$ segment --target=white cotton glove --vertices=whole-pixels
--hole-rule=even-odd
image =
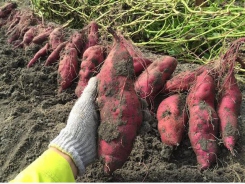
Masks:
[[[97,146],[96,141],[97,129],[99,121],[99,116],[96,110],[95,100],[97,93],[97,79],[98,78],[94,77],[89,80],[88,86],[84,90],[82,94],[76,102],[71,111],[68,118],[66,128],[62,129],[59,135],[50,143],[49,147],[54,147],[67,154],[72,158],[79,171],[77,174],[81,176],[85,171],[85,167],[94,161],[97,157]]]

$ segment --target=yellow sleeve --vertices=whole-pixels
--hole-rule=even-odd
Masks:
[[[64,158],[53,150],[47,150],[38,158],[31,164],[25,169],[21,172],[11,181],[9,182],[75,182],[75,180],[70,166],[66,159]]]

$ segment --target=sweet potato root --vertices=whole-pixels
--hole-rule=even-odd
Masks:
[[[79,98],[82,93],[84,89],[87,85],[90,78],[98,73],[99,69],[99,65],[104,61],[104,48],[100,45],[96,45],[90,47],[84,52],[80,68],[79,76],[79,80],[77,86],[75,90],[75,93]]]
[[[79,54],[84,54],[82,53],[85,46],[85,38],[84,31],[75,31],[71,36],[70,41],[71,39],[72,44],[73,43]]]
[[[183,135],[187,121],[187,113],[185,108],[186,96],[182,94],[173,94],[162,101],[157,109],[158,130],[161,138],[161,140],[164,146],[162,152],[165,152],[164,148],[167,146],[170,147],[174,147],[179,145],[182,140]],[[168,159],[170,157],[171,153],[172,152],[166,151],[163,156]],[[173,150],[173,148],[168,148],[165,150]]]
[[[40,27],[38,30],[38,31],[37,35],[33,38],[32,43],[39,45],[48,40],[50,33],[53,31],[54,27],[53,25],[48,25],[47,27],[41,26]]]
[[[192,85],[195,81],[197,76],[199,75],[205,70],[206,66],[202,66],[192,71],[186,71],[182,72],[177,75],[176,75],[172,78],[168,80],[164,86],[163,91],[162,89],[161,93],[166,93],[164,94],[171,92],[181,92],[189,90]]]
[[[109,32],[113,34],[114,40],[114,44],[112,49],[104,62],[100,72],[97,76],[98,78],[98,104],[100,112],[101,123],[98,130],[99,138],[99,149],[98,147],[99,157],[104,161],[104,173],[110,174],[123,165],[127,159],[132,149],[134,140],[138,129],[142,121],[142,113],[140,101],[134,90],[134,72],[132,59],[127,50],[120,40],[118,36],[113,30],[109,28]]]
[[[216,112],[214,109],[215,89],[215,85],[214,80],[206,69],[203,73],[198,76],[194,86],[191,88],[187,97],[187,103],[189,111],[189,130],[188,134],[193,149],[197,157],[197,161],[200,165],[200,169],[206,169],[210,167],[216,160],[218,149],[216,140],[218,128],[218,117]]]
[[[10,14],[13,9],[17,8],[17,4],[14,2],[11,2],[7,3],[1,7],[0,8],[0,18],[2,18],[6,17]]]
[[[35,35],[35,34],[37,27],[35,26],[30,27],[29,29],[24,35],[22,42],[18,45],[16,46],[19,47],[25,47],[29,45],[32,41]]]
[[[135,89],[138,94],[141,98],[146,99],[152,106],[153,102],[153,101],[157,94],[158,94],[165,84],[167,79],[169,79],[172,74],[174,71],[177,65],[177,61],[175,58],[168,56],[163,56],[163,57],[156,61],[155,61],[149,65],[147,69],[139,76],[135,82]]]
[[[61,43],[51,52],[51,53],[48,57],[44,65],[44,66],[48,66],[58,61],[60,57],[60,53],[64,47],[65,47],[68,42],[66,41]]]
[[[29,30],[30,26],[32,26],[37,23],[38,23],[39,20],[35,17],[34,17],[32,12],[28,9],[23,9],[20,14],[20,18],[17,24],[7,32],[8,36],[8,43],[12,43],[16,40],[22,40],[25,33]]]
[[[59,48],[53,53],[52,54],[48,59],[48,63],[44,64],[47,65],[51,63],[49,62],[55,62],[57,58],[54,57],[59,57],[59,53],[56,52],[61,51],[65,44],[61,42],[63,42],[63,37],[62,28],[58,27],[60,28],[56,28],[50,33],[49,38],[49,42],[45,44],[45,46],[44,47],[40,49],[40,53],[38,50],[37,54],[35,54],[34,58],[29,62],[28,67],[30,67],[41,57],[43,57],[51,51],[54,51],[59,45]],[[60,45],[61,44],[63,45]],[[52,60],[53,59],[55,60]]]
[[[138,76],[153,62],[149,59],[145,58],[143,54],[138,48],[133,45],[131,41],[126,39],[123,35],[119,35],[122,42],[125,46],[127,49],[129,53],[133,59],[134,68],[136,76]]]
[[[226,148],[231,151],[231,152],[234,156],[234,147],[236,143],[238,136],[238,117],[240,113],[240,109],[242,100],[242,95],[233,72],[230,73],[228,73],[224,79],[224,83],[222,85],[223,89],[222,87],[221,95],[219,98],[218,106],[217,110],[220,122],[220,130],[222,137],[223,142]]]
[[[58,91],[59,93],[63,91],[65,89],[69,87],[77,76],[78,70],[78,54],[76,49],[72,43],[70,41],[65,47],[61,54],[61,58],[59,62],[58,73],[58,84],[59,88]]]
[[[83,50],[85,50],[90,47],[98,44],[99,38],[98,31],[99,27],[97,23],[95,21],[91,21],[88,25],[87,41],[85,47],[85,49]]]
[[[29,68],[33,66],[38,60],[40,58],[44,56],[48,53],[49,48],[49,44],[47,43],[46,42],[45,46],[40,49],[29,62],[27,66]]]
[[[134,67],[135,75],[138,76],[152,63],[152,61],[146,58],[137,57],[133,57],[133,63]]]

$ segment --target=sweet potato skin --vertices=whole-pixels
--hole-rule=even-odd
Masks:
[[[172,78],[168,80],[167,81],[165,85],[164,86],[164,90],[163,88],[162,93],[177,92],[183,92],[189,90],[192,85],[195,81],[197,76],[201,74],[205,69],[205,66],[201,66],[201,67],[193,71],[186,71],[182,72],[177,75],[176,75]]]
[[[97,76],[98,78],[98,104],[100,112],[101,123],[99,127],[99,145],[98,152],[104,163],[104,172],[107,174],[111,174],[117,169],[121,167],[127,159],[132,149],[134,140],[136,136],[136,133],[142,121],[142,114],[140,101],[134,90],[134,72],[132,59],[125,47],[121,43],[119,38],[113,32],[115,39],[115,44],[104,62],[100,72]]]
[[[14,2],[10,2],[8,3],[7,3],[1,7],[0,8],[0,18],[3,18],[9,15],[11,11],[17,7],[17,4]]]
[[[193,149],[195,153],[201,170],[209,168],[216,160],[218,149],[216,139],[218,131],[218,117],[216,112],[214,108],[215,87],[213,78],[209,75],[206,69],[202,74],[198,76],[196,82],[192,88],[191,88],[189,93],[187,97],[187,103],[189,111],[189,130],[188,134]]]
[[[161,90],[165,84],[167,79],[169,79],[172,74],[174,71],[177,65],[177,60],[174,58],[169,56],[165,56],[160,59],[150,64],[147,68],[137,79],[135,83],[135,89],[137,93],[141,98],[145,99],[150,103],[152,102],[155,97]]]
[[[27,68],[29,68],[33,66],[38,60],[40,58],[44,56],[48,53],[49,45],[50,44],[46,43],[45,46],[40,49],[29,62],[27,66]]]
[[[78,84],[75,90],[75,93],[79,98],[82,93],[84,89],[87,85],[90,78],[95,75],[99,72],[99,66],[104,60],[104,48],[100,45],[97,45],[89,47],[84,53],[80,67]]]
[[[174,94],[164,99],[160,104],[157,110],[158,130],[161,137],[161,141],[165,144],[169,145],[170,146],[178,146],[182,140],[183,135],[187,121],[187,114],[185,108],[185,102],[186,100],[185,95],[178,94]]]
[[[199,163],[201,171],[202,170],[209,168],[212,164],[216,162],[217,156],[218,148],[216,140],[218,125],[218,117],[216,111],[205,103],[206,102],[200,102],[200,104],[189,108],[190,117],[189,118],[189,133],[188,133],[191,144],[197,158],[197,162]]]
[[[59,87],[58,92],[62,92],[65,89],[69,87],[77,76],[78,68],[78,66],[77,51],[75,47],[74,49],[74,45],[69,42],[66,46],[64,50],[61,55],[61,58],[59,62],[58,73],[58,83]]]
[[[150,59],[138,57],[133,57],[133,63],[134,67],[135,75],[138,76],[149,66],[152,62]]]
[[[50,25],[51,26],[45,27],[47,28],[41,27],[40,27],[38,31],[39,33],[32,39],[32,43],[37,44],[41,44],[46,41],[47,41],[49,37],[51,32],[53,31],[54,27]]]
[[[231,151],[232,154],[234,154],[234,147],[238,138],[238,117],[240,113],[240,109],[242,100],[242,95],[240,90],[233,72],[232,72],[226,81],[223,85],[223,87],[220,99],[219,99],[217,111],[220,122],[220,130],[223,142],[226,148]]]
[[[57,62],[58,58],[59,60],[60,54],[60,53],[64,47],[65,47],[68,42],[66,41],[61,43],[51,52],[51,53],[48,57],[44,65],[44,66],[48,66],[56,62]]]

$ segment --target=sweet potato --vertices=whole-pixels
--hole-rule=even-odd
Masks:
[[[44,65],[44,66],[48,66],[58,61],[60,56],[60,53],[64,47],[65,47],[68,42],[66,41],[61,43],[51,52],[51,53],[48,57]]]
[[[38,31],[38,34],[33,38],[32,43],[37,44],[38,44],[38,45],[43,43],[43,42],[47,41],[51,32],[53,31],[54,27],[53,25],[49,25],[46,27],[41,27],[41,25]]]
[[[29,68],[33,66],[38,60],[40,58],[44,56],[48,53],[49,48],[49,44],[47,43],[46,42],[45,46],[40,49],[29,62],[27,66]]]
[[[138,76],[152,63],[152,61],[146,58],[138,57],[133,57],[133,63],[134,67],[135,75]]]
[[[161,90],[161,93],[177,92],[181,92],[189,90],[192,85],[195,81],[197,76],[199,75],[205,70],[206,66],[202,66],[192,71],[186,71],[182,72],[177,75],[176,75],[172,78],[168,80],[164,86],[163,90]]]
[[[142,110],[140,101],[134,89],[134,72],[132,58],[116,33],[109,27],[108,31],[113,34],[114,40],[114,44],[112,49],[104,62],[100,72],[97,76],[98,78],[98,104],[100,113],[101,123],[98,130],[99,140],[99,146],[98,151],[99,157],[104,161],[104,173],[110,174],[123,165],[131,152],[137,131],[142,121]]]
[[[77,86],[75,90],[75,93],[79,98],[82,93],[84,89],[87,85],[90,78],[98,73],[99,66],[104,60],[104,48],[100,45],[97,45],[89,47],[85,52],[84,52],[80,68],[79,76],[79,80]]]
[[[126,39],[123,35],[119,35],[120,37],[120,38],[127,49],[129,53],[133,59],[134,68],[136,76],[140,75],[152,62],[150,59],[145,58],[143,54],[138,48],[133,45],[131,41]]]
[[[240,113],[241,104],[242,100],[242,95],[233,72],[229,73],[228,73],[224,79],[224,83],[222,85],[222,89],[221,94],[219,98],[217,112],[219,117],[220,123],[220,130],[222,137],[223,142],[226,148],[231,151],[231,152],[234,156],[234,147],[236,143],[238,136],[238,117]]]
[[[35,35],[35,34],[37,27],[35,26],[30,27],[29,29],[24,35],[22,42],[18,45],[16,46],[19,47],[24,47],[29,45],[32,41]]]
[[[155,61],[149,65],[145,71],[141,74],[140,75],[135,82],[135,89],[138,94],[141,98],[145,99],[150,103],[152,104],[154,99],[156,96],[158,94],[165,84],[167,79],[169,79],[171,75],[174,71],[177,65],[177,61],[175,58],[168,56],[164,56],[158,60]]]
[[[69,87],[77,76],[78,68],[78,54],[76,49],[72,43],[70,41],[65,47],[61,54],[61,58],[59,62],[58,73],[58,83],[59,87],[58,92],[62,92],[65,89]]]
[[[82,56],[85,51],[86,50],[90,47],[96,45],[100,44],[99,43],[99,35],[98,31],[99,27],[97,23],[95,21],[91,21],[88,25],[83,28],[80,32],[82,40],[82,42],[80,42],[82,45],[80,54],[81,56],[82,58]]]
[[[8,36],[8,43],[12,43],[14,41],[18,39],[21,39],[22,41],[22,38],[24,35],[29,29],[29,27],[37,23],[38,21],[39,20],[35,17],[34,17],[32,12],[28,9],[22,9],[20,15],[20,19],[17,25],[15,25],[12,29],[7,32]]]
[[[53,51],[60,45],[60,47],[64,46],[59,44],[61,44],[63,41],[63,34],[61,30],[62,28],[59,27],[59,28],[52,29],[54,30],[50,33],[49,37],[49,41],[44,47],[40,49],[40,53],[38,50],[37,54],[35,54],[34,58],[29,62],[28,67],[31,67],[40,57],[44,57],[49,51]],[[56,56],[58,55],[59,57],[59,53],[56,53],[56,52],[51,54],[53,55],[47,59],[50,59],[48,60],[55,59],[55,55]],[[57,52],[59,51],[63,48],[60,48],[59,48]],[[55,62],[57,60],[54,60],[54,61]],[[51,61],[47,61],[49,62]]]
[[[200,169],[206,169],[210,167],[216,160],[218,149],[216,140],[218,128],[218,117],[216,112],[214,109],[215,89],[215,85],[214,80],[206,69],[203,73],[198,76],[194,86],[192,86],[187,97],[187,103],[189,111],[189,131],[188,133],[191,144],[197,158],[197,161],[200,165]]]
[[[55,50],[59,44],[60,45],[63,41],[64,43],[64,39],[63,35],[64,35],[62,28],[63,29],[62,27],[58,27],[54,29],[53,30],[50,34],[49,37],[49,42],[51,50]]]
[[[71,36],[70,41],[71,39],[72,44],[73,43],[79,54],[82,54],[83,49],[85,46],[85,38],[84,38],[85,36],[83,31],[75,31]]]
[[[14,2],[11,2],[7,3],[1,7],[0,8],[0,18],[2,18],[6,17],[10,14],[13,9],[17,8],[17,4]]]
[[[91,21],[88,26],[88,32],[87,41],[85,46],[85,50],[90,47],[98,44],[99,38],[98,31],[99,27],[97,23],[95,21]]]
[[[6,30],[6,35],[10,34],[13,28],[19,23],[21,16],[21,11],[12,11],[8,18],[7,17],[7,22],[5,26],[4,27]]]
[[[162,101],[157,109],[158,130],[161,138],[161,140],[164,146],[163,149],[164,155],[161,155],[168,159],[172,153],[164,150],[166,146],[171,148],[167,148],[166,150],[173,150],[173,147],[178,146],[182,140],[183,135],[187,121],[187,114],[185,108],[186,96],[184,95],[178,94],[174,94],[162,100]]]

